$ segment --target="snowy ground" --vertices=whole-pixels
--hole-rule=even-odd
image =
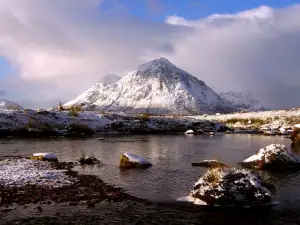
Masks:
[[[62,187],[71,185],[74,181],[74,180],[63,173],[63,170],[54,170],[49,162],[39,161],[35,161],[23,158],[18,159],[16,158],[6,158],[1,160],[0,161],[0,185],[6,187],[21,187],[27,185],[36,185],[41,187],[54,188]]]
[[[57,132],[63,136],[70,131],[70,127],[74,126],[74,125],[89,129],[95,132],[107,132],[111,131],[126,132],[174,132],[185,132],[189,125],[195,122],[199,122],[203,125],[211,126],[211,124],[206,120],[199,121],[198,119],[179,116],[166,117],[162,117],[143,115],[128,115],[120,113],[107,113],[103,114],[99,113],[86,111],[82,112],[78,112],[74,115],[67,111],[45,111],[23,110],[18,111],[8,110],[0,110],[0,132],[6,133],[16,131],[16,132],[24,130],[37,133],[41,131],[53,131]],[[9,134],[10,136],[15,134]]]
[[[53,131],[63,136],[70,132],[70,128],[74,125],[84,128],[85,127],[95,132],[131,132],[137,133],[142,132],[184,132],[188,129],[194,129],[203,128],[211,126],[217,127],[222,123],[230,127],[249,130],[253,129],[260,130],[264,128],[276,129],[283,128],[290,129],[296,124],[300,124],[300,108],[288,110],[280,110],[256,112],[213,115],[185,116],[174,115],[164,116],[132,115],[127,115],[123,113],[101,113],[85,111],[83,112],[76,112],[75,115],[68,111],[48,111],[44,110],[40,111],[30,110],[0,110],[0,133],[11,133],[25,130],[33,133],[37,133],[43,131]],[[193,127],[194,123],[198,123],[198,128]]]
[[[203,119],[222,122],[223,123],[230,126],[240,128],[260,128],[264,127],[274,129],[279,129],[280,127],[291,128],[296,124],[300,123],[300,108],[295,108],[288,110],[281,110],[263,111],[257,112],[237,113],[227,114],[215,115],[211,115],[191,116],[190,118],[198,119],[202,120]]]

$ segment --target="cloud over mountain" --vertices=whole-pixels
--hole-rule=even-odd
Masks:
[[[39,104],[39,93],[47,97],[43,104],[50,106],[59,99],[63,101],[71,98],[91,85],[104,75],[111,73],[122,75],[130,69],[146,61],[162,56],[167,58],[180,67],[188,71],[219,91],[241,91],[248,90],[252,92],[255,98],[263,102],[267,107],[292,107],[300,104],[298,99],[290,96],[300,96],[300,66],[297,61],[300,56],[300,7],[296,5],[287,8],[275,9],[265,6],[251,10],[227,15],[217,14],[209,17],[196,20],[189,20],[176,16],[167,17],[165,23],[153,23],[131,17],[117,0],[107,11],[102,9],[103,0],[80,0],[76,1],[68,0],[1,0],[0,5],[0,54],[10,62],[16,73],[7,78],[0,78],[0,89],[5,91],[14,98]],[[14,89],[15,85],[20,88]]]

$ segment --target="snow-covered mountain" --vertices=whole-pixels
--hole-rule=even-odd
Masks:
[[[114,83],[115,83],[121,79],[122,78],[114,74],[109,74],[107,75],[106,75],[100,78],[99,82],[100,82],[106,85],[110,85]]]
[[[263,111],[268,109],[262,105],[264,104],[253,98],[252,94],[249,92],[244,92],[246,93],[241,92],[237,92],[232,91],[228,92],[222,92],[221,91],[220,96],[226,100],[231,104],[239,111]]]
[[[202,81],[177,67],[164,58],[159,58],[144,64],[139,67],[125,76],[117,82],[110,85],[106,85],[100,82],[98,82],[92,87],[75,99],[65,104],[66,107],[73,105],[80,105],[89,110],[121,111],[128,113],[142,113],[146,112],[154,114],[195,114],[204,113],[227,112],[234,111],[231,105],[217,94]]]
[[[0,109],[9,109],[7,110],[16,109],[23,109],[23,107],[18,104],[11,101],[6,100],[2,99],[0,99]]]

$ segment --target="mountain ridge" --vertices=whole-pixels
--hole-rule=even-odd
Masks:
[[[224,100],[202,81],[176,66],[164,58],[158,58],[141,65],[115,83],[109,85],[105,85],[99,82],[75,99],[65,104],[65,106],[76,105],[80,105],[89,110],[122,111],[128,113],[141,113],[148,112],[154,114],[192,114],[224,112],[230,112],[235,110]]]
[[[261,102],[257,100],[253,97],[251,92],[241,92],[233,91],[229,91],[227,92],[223,92],[219,93],[220,96],[227,101],[237,109],[237,110],[242,111],[263,111],[268,110]]]

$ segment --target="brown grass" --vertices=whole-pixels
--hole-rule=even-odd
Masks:
[[[71,116],[76,116],[77,117],[79,112],[82,112],[82,107],[78,105],[72,105],[69,109],[69,113],[67,113]]]
[[[238,122],[239,122],[244,125],[248,124],[248,121],[251,121],[251,125],[260,125],[260,126],[265,124],[269,121],[268,120],[264,120],[259,118],[245,118],[247,119],[241,118],[231,118],[231,119],[219,121],[224,124],[234,124]]]
[[[141,114],[137,115],[138,119],[145,121],[148,121],[150,117],[150,114],[146,113]]]
[[[210,169],[206,172],[204,176],[204,180],[210,183],[215,184],[221,181],[222,177],[222,173],[220,168],[212,168]]]

